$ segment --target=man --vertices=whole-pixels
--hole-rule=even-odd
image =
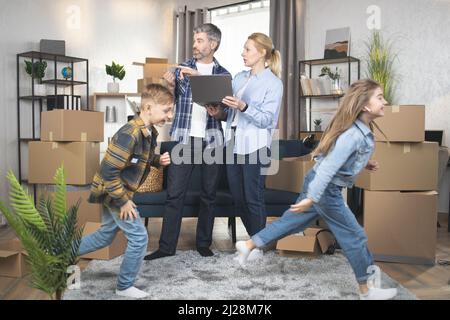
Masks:
[[[122,296],[134,298],[145,298],[149,294],[133,286],[146,252],[148,240],[147,231],[141,220],[135,204],[132,200],[134,193],[146,178],[151,166],[166,166],[170,164],[170,155],[166,153],[160,156],[154,153],[158,133],[153,125],[161,126],[172,118],[173,113],[173,95],[168,89],[158,84],[150,84],[141,97],[141,109],[140,114],[126,124],[114,135],[101,164],[99,172],[95,176],[91,187],[90,202],[103,204],[102,228],[91,234],[82,238],[79,251],[80,256],[110,245],[119,229],[123,231],[128,241],[127,248],[120,269],[117,285],[116,294]]]
[[[150,260],[175,255],[182,219],[182,213],[187,190],[189,186],[191,175],[195,165],[201,166],[202,184],[196,238],[196,244],[197,250],[201,256],[212,256],[213,252],[209,248],[212,242],[212,234],[214,222],[214,207],[221,166],[217,163],[207,164],[201,155],[201,164],[194,164],[194,154],[203,154],[204,148],[214,148],[213,153],[223,146],[223,133],[220,121],[208,115],[205,107],[193,103],[189,79],[191,75],[230,74],[217,61],[213,56],[219,47],[221,39],[221,32],[214,24],[204,24],[194,29],[193,46],[193,58],[181,64],[174,73],[168,72],[164,77],[173,89],[176,103],[175,117],[170,131],[171,139],[180,143],[182,148],[182,158],[190,160],[171,164],[168,169],[167,196],[159,245],[159,249],[144,258]],[[172,158],[179,155],[172,152]]]

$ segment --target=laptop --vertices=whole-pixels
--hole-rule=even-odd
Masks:
[[[232,77],[229,75],[199,75],[195,76],[190,76],[190,83],[192,94],[192,101],[200,105],[204,106],[208,104],[218,104],[222,101],[225,96],[233,96],[232,87]]]

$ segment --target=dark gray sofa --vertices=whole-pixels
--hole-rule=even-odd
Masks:
[[[133,200],[136,204],[141,215],[145,220],[145,225],[148,226],[148,220],[152,217],[163,217],[166,197],[167,179],[167,167],[164,170],[164,178],[163,191],[152,193],[136,193]],[[234,209],[232,197],[229,191],[225,166],[222,166],[215,208],[215,217],[228,217],[232,233],[232,241],[236,243],[236,223],[235,219],[237,214]],[[297,200],[298,194],[292,192],[269,189],[265,189],[265,199],[267,215],[276,217],[281,216],[286,209]],[[193,172],[189,189],[187,193],[183,210],[183,217],[197,217],[199,209],[201,174],[200,168],[196,167]],[[307,148],[301,140],[280,140],[279,149],[280,158],[301,156],[310,153],[311,149]],[[176,143],[174,142],[163,142],[161,145],[161,154],[167,151],[170,152]]]

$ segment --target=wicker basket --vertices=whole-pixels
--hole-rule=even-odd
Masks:
[[[137,191],[142,193],[145,192],[159,192],[163,190],[163,167],[157,168],[152,166],[148,175],[146,179],[142,185],[141,185]]]

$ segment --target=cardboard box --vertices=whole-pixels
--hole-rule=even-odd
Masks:
[[[357,177],[355,185],[360,188],[371,190],[386,191],[392,190],[393,191],[401,190],[406,191],[410,190],[421,191],[437,190],[438,180],[438,144],[434,142],[412,143],[396,143],[376,142],[375,151],[372,158],[380,163],[380,169],[374,172],[370,172],[365,169]]]
[[[425,139],[425,105],[394,105],[384,107],[384,116],[375,120],[376,123],[385,134],[391,142],[423,142]],[[377,141],[387,141],[380,133],[375,130]]]
[[[148,78],[144,79],[138,79],[137,82],[137,91],[138,93],[142,93],[147,85],[150,84],[160,84],[164,86],[167,86],[167,82],[165,79],[159,78]]]
[[[53,184],[56,171],[63,162],[66,176],[66,184],[81,185],[85,185],[91,183],[95,174],[99,168],[99,143],[91,142],[51,142],[33,141],[29,143],[29,166],[28,179],[30,183]]]
[[[29,273],[29,270],[25,260],[27,255],[19,239],[15,238],[10,240],[0,242],[0,276],[13,277],[19,278],[24,276]]]
[[[368,237],[369,248],[377,261],[382,261],[431,265],[435,263],[436,240],[437,234],[437,192],[433,191],[427,192],[411,192],[391,191],[385,192],[364,190],[364,227]]]
[[[52,111],[41,112],[41,141],[74,142],[78,141],[101,142],[104,140],[104,112],[69,110],[52,110]]]
[[[133,62],[133,65],[143,66],[143,77],[144,79],[149,78],[162,78],[163,75],[172,68],[176,66],[176,64],[170,64],[168,63],[168,59],[162,58],[146,58],[146,62],[145,63]]]
[[[88,200],[90,193],[90,185],[82,186],[79,187],[67,185],[66,188],[66,198],[67,208],[68,208],[74,205],[80,200],[80,205],[78,209],[77,218],[77,225],[82,226],[89,222],[95,222],[102,223],[103,207],[101,203],[89,203]],[[56,186],[54,185],[38,185],[38,191],[37,195],[39,199],[41,195],[53,197]]]
[[[278,173],[274,175],[268,175],[266,178],[266,188],[271,189],[279,190],[288,191],[296,193],[300,193],[302,190],[304,179],[309,170],[314,166],[315,162],[311,159],[311,155],[306,155],[306,156],[291,158],[284,158],[281,160],[272,160],[271,167],[275,168],[278,164]]]
[[[303,233],[293,234],[281,239],[277,241],[276,249],[280,250],[310,253],[318,254],[327,252],[329,247],[335,244],[335,240],[333,235],[327,231],[320,232],[325,229],[317,228],[306,228]]]
[[[127,245],[127,239],[122,231],[118,231],[115,238],[112,243],[108,246],[99,250],[81,256],[81,258],[88,259],[109,260],[121,255],[125,252]],[[101,227],[101,223],[87,222],[84,228],[83,236],[85,236],[95,232]]]

